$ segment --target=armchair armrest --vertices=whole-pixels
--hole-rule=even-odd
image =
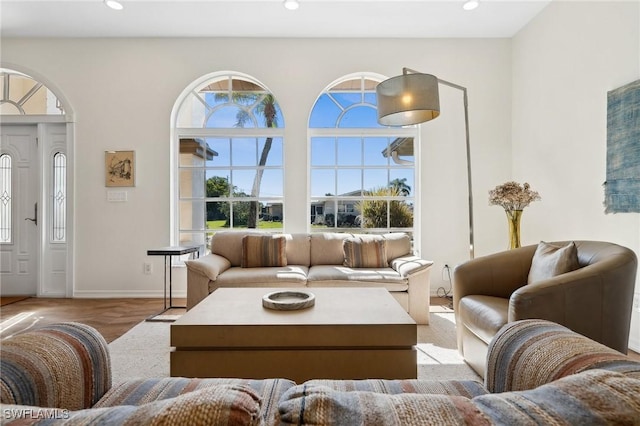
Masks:
[[[224,272],[231,267],[230,261],[224,257],[216,254],[212,253],[197,259],[186,260],[185,263],[188,269],[199,272],[202,275],[207,276],[210,280],[215,281],[220,273]]]
[[[112,381],[110,360],[107,342],[98,331],[87,325],[76,323],[59,323],[20,333],[3,341],[0,350],[0,369],[2,373],[0,380],[0,403],[77,410],[92,407],[111,387]]]
[[[493,393],[532,389],[560,378],[591,369],[605,369],[640,378],[640,363],[632,360],[626,356],[610,348],[572,331],[565,327],[545,320],[532,319],[508,323],[493,338],[488,349],[485,383],[486,388]]]
[[[406,255],[393,259],[390,263],[390,267],[399,273],[403,278],[407,278],[419,272],[429,268],[433,265],[434,261],[428,261],[414,255]]]

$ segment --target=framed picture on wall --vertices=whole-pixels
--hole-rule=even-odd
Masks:
[[[135,186],[135,151],[105,151],[105,187],[131,187]]]

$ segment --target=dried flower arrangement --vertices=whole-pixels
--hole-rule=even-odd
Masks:
[[[541,198],[538,192],[531,189],[528,183],[521,185],[518,182],[510,181],[498,186],[489,191],[489,205],[500,205],[508,212],[522,210],[534,201],[540,200]]]

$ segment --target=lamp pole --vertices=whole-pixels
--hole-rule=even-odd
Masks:
[[[474,259],[474,233],[473,210],[472,180],[471,171],[470,135],[469,132],[468,103],[467,88],[438,78],[438,83],[463,91],[463,96],[465,127],[466,155],[468,198],[469,219],[469,247],[470,259]]]
[[[467,95],[467,88],[436,77],[432,75],[422,73],[410,68],[402,68],[402,76],[394,77],[380,83],[376,89],[378,96],[378,120],[381,124],[403,126],[422,123],[434,119],[440,115],[440,102],[437,87],[433,87],[435,82],[462,91],[464,107],[464,116],[465,138],[467,154],[467,189],[469,209],[469,256],[472,260],[475,255],[475,247],[473,229],[473,195],[471,173],[471,145],[469,141],[469,103]],[[416,82],[415,77],[409,78],[408,74],[418,74],[423,77]],[[407,99],[411,100],[411,106],[407,106]],[[418,96],[405,96],[414,94]],[[412,104],[415,99],[416,104]]]

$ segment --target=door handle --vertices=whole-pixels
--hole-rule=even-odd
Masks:
[[[38,214],[38,205],[36,202],[34,205],[34,218],[25,218],[25,220],[28,220],[34,222],[34,223],[37,227],[38,222],[38,218],[37,220]]]

